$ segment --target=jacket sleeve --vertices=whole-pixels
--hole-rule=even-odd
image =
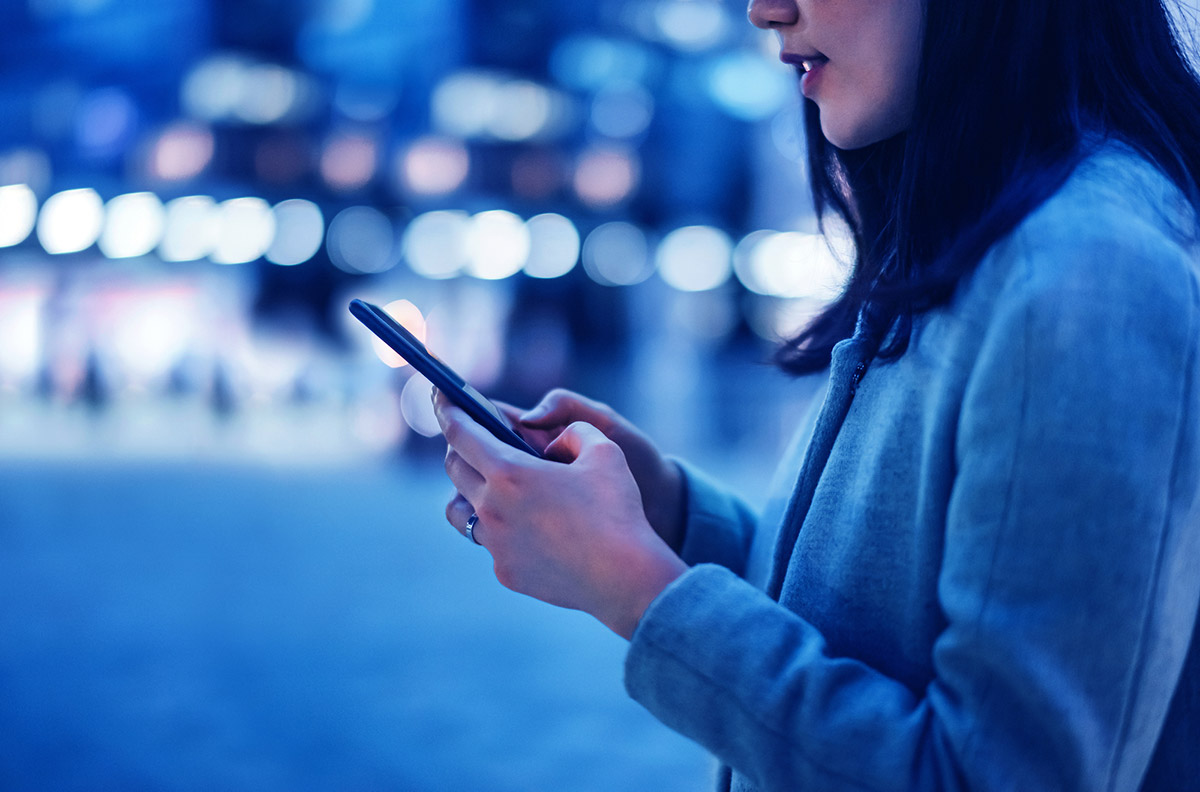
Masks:
[[[1187,252],[1155,235],[1120,232],[1022,252],[1001,292],[966,384],[956,442],[956,475],[946,514],[945,548],[937,595],[947,623],[933,646],[934,680],[916,692],[857,660],[831,656],[815,627],[723,569],[704,565],[689,570],[652,603],[635,632],[625,664],[628,692],[671,727],[693,738],[764,789],[881,790],[1136,790],[1151,756],[1184,660],[1200,594],[1200,544],[1197,349],[1200,337],[1196,275]]]
[[[676,460],[684,476],[686,510],[684,539],[681,548],[675,548],[687,565],[706,563],[719,564],[739,575],[744,574],[756,523],[756,516],[742,500],[723,489],[690,465]]]

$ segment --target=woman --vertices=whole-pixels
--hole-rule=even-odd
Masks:
[[[817,207],[850,223],[857,241],[856,267],[842,297],[779,354],[790,372],[830,369],[826,399],[798,454],[782,463],[782,491],[757,524],[737,501],[660,453],[638,431],[602,405],[554,391],[518,425],[560,463],[532,459],[498,443],[439,397],[437,410],[449,445],[446,468],[459,493],[447,508],[449,522],[491,551],[501,583],[549,602],[587,611],[630,640],[626,689],[661,720],[704,745],[728,765],[721,786],[736,789],[1186,790],[1200,787],[1200,650],[1192,640],[1200,598],[1200,252],[1200,86],[1180,53],[1160,0],[751,0],[750,20],[779,34],[782,58],[801,73]]]

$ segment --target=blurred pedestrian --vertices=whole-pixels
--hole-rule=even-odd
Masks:
[[[775,494],[760,517],[683,463],[662,456],[645,436],[606,406],[557,390],[514,423],[552,462],[504,446],[439,397],[438,414],[449,445],[445,468],[459,493],[447,508],[448,521],[491,552],[502,584],[557,605],[585,610],[631,641],[626,662],[627,691],[664,722],[707,747],[726,765],[719,783],[734,790],[1200,790],[1200,650],[1195,639],[1200,585],[1200,90],[1161,0],[751,0],[750,21],[779,35],[782,59],[796,67],[804,97],[814,197],[825,220],[845,221],[857,242],[853,271],[841,297],[779,352],[787,372],[829,371],[824,402],[782,463]]]

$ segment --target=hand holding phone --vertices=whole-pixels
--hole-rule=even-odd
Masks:
[[[499,409],[455,372],[431,354],[421,342],[379,306],[356,299],[349,304],[349,311],[362,323],[424,376],[453,403],[500,440],[541,459],[540,454],[509,426]]]

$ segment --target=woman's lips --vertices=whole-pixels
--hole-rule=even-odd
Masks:
[[[803,59],[799,65],[803,72],[800,82],[801,93],[807,98],[813,99],[818,87],[821,75],[828,60],[824,57]]]
[[[793,65],[801,74],[800,87],[804,96],[811,99],[816,90],[820,75],[824,65],[828,62],[828,58],[819,53],[806,54],[788,53],[781,53],[780,58],[783,62]]]

